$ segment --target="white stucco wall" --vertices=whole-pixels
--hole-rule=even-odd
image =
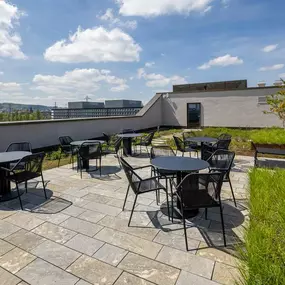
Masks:
[[[162,120],[164,125],[173,126],[187,126],[187,103],[201,103],[201,126],[214,126],[218,127],[222,126],[227,127],[261,127],[282,126],[280,121],[275,115],[266,115],[262,112],[269,106],[258,104],[258,96],[266,96],[275,93],[279,88],[253,88],[251,89],[243,90],[206,92],[184,93],[169,93],[167,98],[162,98]]]

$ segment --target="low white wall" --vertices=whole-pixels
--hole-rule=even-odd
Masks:
[[[11,142],[30,141],[33,148],[39,148],[58,144],[58,136],[70,135],[75,140],[87,139],[101,136],[103,131],[109,134],[119,133],[122,129],[131,128],[137,130],[151,128],[161,125],[161,100],[160,96],[156,96],[156,100],[152,104],[145,107],[140,111],[140,115],[129,117],[116,117],[96,118],[80,119],[58,120],[33,121],[19,122],[10,122],[0,123],[0,151],[4,151]]]
[[[168,98],[162,98],[162,121],[164,125],[177,126],[187,126],[187,103],[201,103],[201,126],[228,127],[261,127],[282,126],[280,120],[274,115],[267,115],[263,113],[263,110],[267,109],[268,105],[258,105],[258,96],[266,96],[277,92],[278,88],[254,88],[245,90],[206,92],[182,93],[169,93]]]

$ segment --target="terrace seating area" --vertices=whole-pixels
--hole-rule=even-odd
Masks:
[[[20,149],[27,152],[21,158],[6,160],[5,169],[1,163],[1,174],[5,171],[10,174],[6,180],[12,181],[11,188],[18,187],[13,200],[0,201],[0,271],[2,284],[53,284],[164,285],[178,285],[201,284],[206,285],[233,284],[238,275],[236,246],[242,242],[244,225],[248,220],[248,213],[246,195],[248,169],[254,165],[254,159],[250,157],[236,156],[224,147],[218,148],[219,140],[210,137],[211,144],[204,138],[195,138],[186,135],[178,142],[182,149],[175,151],[168,146],[152,146],[153,133],[142,138],[133,132],[124,130],[114,141],[105,134],[103,140],[73,141],[70,137],[67,141],[61,138],[60,148],[65,155],[71,155],[70,164],[44,171],[41,167],[42,160],[38,159],[36,168],[26,161],[41,155],[30,153],[31,149]],[[207,142],[207,151],[212,151],[208,159],[204,161],[202,153]],[[0,153],[0,163],[6,154]],[[19,173],[25,173],[24,180]],[[77,155],[77,162],[72,160]],[[16,153],[14,148],[10,155]],[[22,179],[16,180],[17,175]],[[190,157],[194,151],[194,157]]]

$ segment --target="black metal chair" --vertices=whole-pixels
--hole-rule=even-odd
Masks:
[[[141,137],[139,141],[134,144],[134,146],[139,146],[140,148],[140,155],[142,152],[142,146],[144,146],[146,148],[148,156],[150,156],[150,154],[148,148],[150,145],[151,147],[152,142],[155,132],[152,132],[148,134],[148,135]]]
[[[226,245],[225,230],[224,226],[223,211],[222,206],[221,197],[220,197],[224,174],[220,172],[213,172],[211,173],[196,173],[187,175],[181,182],[177,187],[174,181],[175,180],[171,180],[176,189],[175,193],[177,197],[183,222],[184,232],[185,237],[186,249],[188,251],[188,246],[186,224],[185,211],[190,210],[194,210],[202,208],[205,208],[205,217],[207,220],[207,209],[210,208],[216,207],[220,208],[221,221],[224,243],[225,247]],[[173,214],[173,208],[172,211]]]
[[[106,144],[108,147],[111,141],[111,136],[103,132],[102,135],[103,133],[103,138],[106,143]]]
[[[196,136],[194,132],[192,131],[188,131],[190,132],[183,132],[182,134],[184,145],[191,148],[192,149],[198,150],[197,151],[201,149],[201,145],[199,145],[199,143],[192,141],[191,142],[191,138]]]
[[[226,134],[222,134],[224,135],[220,138],[219,138],[217,142],[213,144],[204,144],[203,146],[204,152],[203,150],[204,155],[203,160],[207,160],[216,150],[228,150],[231,142],[231,136]]]
[[[102,148],[102,155],[106,155],[105,156],[110,154],[114,154],[118,161],[121,168],[121,166],[119,158],[119,152],[121,148],[123,138],[117,137],[113,142],[112,139],[107,147],[108,148]]]
[[[32,152],[32,146],[30,142],[14,142],[12,143],[7,147],[6,152],[19,151],[23,151]]]
[[[2,167],[1,168],[9,173],[5,179],[9,180],[7,181],[14,182],[16,186],[16,187],[21,208],[23,211],[23,206],[22,204],[21,197],[18,184],[25,182],[26,193],[27,191],[27,181],[34,179],[38,177],[41,177],[42,182],[44,191],[45,198],[47,199],[45,184],[43,177],[42,170],[42,165],[45,155],[44,151],[40,153],[32,154],[24,157],[16,164],[10,169]],[[21,165],[21,167],[17,166]]]
[[[78,151],[78,164],[77,162],[78,167],[80,170],[81,180],[82,178],[82,172],[83,166],[86,162],[87,163],[89,164],[89,160],[95,159],[96,161],[96,169],[91,171],[97,171],[98,169],[101,177],[101,173],[102,169],[101,170],[102,163],[101,165],[102,157],[102,150],[101,143],[97,142],[98,143],[83,142],[85,143],[82,143]],[[99,162],[99,167],[98,164],[98,160]],[[90,169],[89,172],[91,172]]]
[[[178,151],[180,151],[180,153],[181,151],[183,158],[185,153],[189,153],[190,158],[191,156],[191,152],[195,152],[198,159],[198,151],[197,149],[193,149],[190,147],[185,145],[185,142],[184,144],[183,140],[176,136],[173,136],[174,141],[176,146],[177,151],[176,152],[176,156]]]
[[[70,161],[72,164],[72,168],[74,164],[74,155],[76,155],[78,151],[78,147],[74,146],[73,146],[69,143],[73,142],[73,139],[69,136],[61,136],[60,138],[59,136],[60,148],[60,153],[58,163],[58,167],[59,167],[62,154],[64,154],[68,156],[70,156]]]
[[[147,178],[142,179],[136,172],[136,170],[138,170],[148,168],[152,168],[154,167],[150,165],[141,167],[134,168],[129,164],[121,157],[120,156],[120,161],[125,173],[129,183],[126,194],[123,207],[123,212],[125,207],[130,188],[132,189],[135,195],[135,197],[128,224],[129,227],[131,222],[131,221],[136,203],[138,196],[143,194],[160,190],[161,190],[165,191],[166,195],[168,211],[169,218],[170,217],[169,206],[168,195],[167,190],[159,181],[160,176],[154,176]]]
[[[231,181],[230,176],[230,172],[232,168],[235,156],[235,153],[227,150],[216,150],[207,161],[210,165],[210,172],[217,171],[222,172],[224,173],[223,182],[225,182],[229,183],[231,190],[232,195],[234,202],[236,208],[237,206],[236,201]]]

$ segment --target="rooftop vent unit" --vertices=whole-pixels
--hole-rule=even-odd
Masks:
[[[283,84],[284,83],[280,80],[277,80],[274,82],[274,86],[282,86]]]
[[[267,84],[263,81],[261,81],[258,83],[258,87],[265,87],[266,85]]]

